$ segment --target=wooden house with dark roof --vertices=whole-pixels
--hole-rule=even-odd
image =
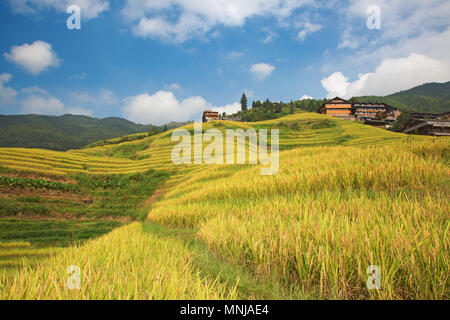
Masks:
[[[450,112],[441,114],[421,113],[413,113],[410,121],[405,127],[402,132],[409,134],[429,135],[436,136],[450,136]]]
[[[363,103],[357,102],[353,103],[338,97],[327,101],[326,101],[320,109],[319,113],[326,114],[337,118],[356,121],[364,121],[371,125],[376,122],[376,126],[381,127],[383,126],[380,122],[384,122],[384,127],[397,120],[401,113],[401,110],[388,105],[384,103]]]
[[[353,110],[353,104],[348,101],[338,97],[327,101],[323,104],[319,111],[319,113],[328,115],[334,117],[347,120],[356,120]]]
[[[207,110],[203,112],[203,115],[202,120],[204,123],[207,122],[220,119],[219,118],[219,112],[211,111],[212,110]]]

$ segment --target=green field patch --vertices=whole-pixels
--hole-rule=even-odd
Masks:
[[[0,176],[0,186],[5,186],[9,188],[28,188],[33,189],[54,190],[66,192],[79,192],[81,188],[77,185],[66,183],[51,181],[46,180],[42,179],[24,178],[20,177],[10,177]]]

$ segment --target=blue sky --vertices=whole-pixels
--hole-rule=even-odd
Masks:
[[[274,102],[296,100],[306,96],[320,98],[338,95],[346,98],[359,95],[386,95],[427,82],[450,81],[450,6],[449,1],[431,0],[426,2],[408,0],[380,1],[245,0],[125,0],[7,0],[0,3],[0,114],[35,113],[57,115],[67,113],[91,115],[96,117],[121,116],[140,123],[162,124],[167,122],[198,119],[201,111],[207,108],[229,113],[238,109],[241,94],[244,90],[251,100],[271,98]],[[68,30],[66,8],[73,3],[81,8],[81,30]],[[379,16],[380,29],[376,25]]]

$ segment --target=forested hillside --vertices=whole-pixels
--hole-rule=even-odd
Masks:
[[[99,119],[86,116],[63,115],[59,117],[39,115],[11,115],[9,116],[0,116],[0,134],[2,138],[0,141],[0,147],[9,147],[40,148],[61,151],[72,149],[77,149],[98,141],[115,138],[137,133],[153,132],[154,133],[159,132],[165,129],[171,129],[184,124],[172,123],[162,127],[154,127],[151,125],[140,125],[124,119],[112,117],[103,119]]]
[[[382,102],[407,111],[412,111],[426,113],[442,113],[450,111],[450,82],[444,83],[430,83],[384,97],[374,96],[357,97],[355,99],[361,102]]]

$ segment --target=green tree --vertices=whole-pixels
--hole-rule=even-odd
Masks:
[[[248,110],[248,101],[246,96],[245,93],[243,93],[241,99],[241,110],[244,112]]]
[[[155,135],[160,133],[160,131],[157,126],[152,126],[151,130],[149,132],[149,136]]]
[[[289,112],[290,114],[294,114],[294,104],[292,100],[289,106],[290,108],[289,107]]]

